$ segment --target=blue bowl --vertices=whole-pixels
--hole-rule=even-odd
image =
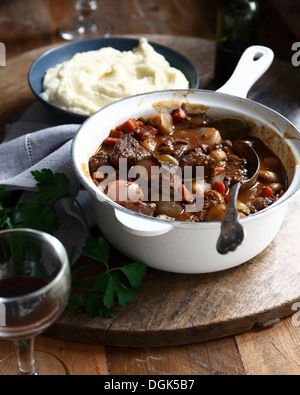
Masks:
[[[138,46],[140,40],[125,38],[97,38],[93,39],[83,40],[62,45],[54,48],[41,55],[33,64],[29,70],[28,79],[29,85],[32,91],[40,102],[58,118],[62,121],[68,123],[82,123],[89,117],[87,116],[64,110],[48,102],[41,97],[43,90],[43,81],[46,71],[50,68],[55,66],[60,63],[70,60],[76,53],[92,51],[105,47],[112,47],[121,51],[129,51]],[[149,42],[155,50],[167,59],[171,66],[181,70],[186,77],[190,84],[190,89],[197,89],[199,85],[199,75],[197,70],[193,64],[185,57],[179,53],[167,47],[155,43]]]

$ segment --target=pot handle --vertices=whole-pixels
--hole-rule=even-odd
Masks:
[[[247,49],[242,56],[232,76],[226,84],[216,92],[224,93],[243,98],[247,97],[249,92],[252,87],[263,75],[269,69],[272,64],[274,60],[274,52],[270,48],[263,46],[252,46]]]
[[[120,210],[114,209],[115,218],[121,225],[125,230],[131,234],[138,236],[147,237],[159,236],[165,234],[169,232],[173,229],[172,225],[164,223],[160,223],[156,221],[152,221],[133,214],[128,214]]]

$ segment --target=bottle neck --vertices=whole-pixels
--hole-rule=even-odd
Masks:
[[[260,14],[260,6],[257,0],[222,0],[219,8],[218,19],[218,25],[216,42],[217,46],[216,61],[216,81],[221,84],[224,84],[232,74],[243,52],[249,47],[258,43],[259,36]]]
[[[259,14],[260,12],[260,4],[258,0],[222,0],[221,5],[220,7],[223,12],[234,15],[242,15],[246,13],[253,14]]]
[[[253,45],[257,43],[258,39],[260,20],[260,8],[258,2],[255,0],[222,0],[218,16],[217,44],[227,48],[227,49],[238,53],[245,50],[247,46]]]
[[[237,6],[248,5],[253,6],[253,4],[255,5],[259,5],[259,0],[221,0],[221,4],[228,5]]]

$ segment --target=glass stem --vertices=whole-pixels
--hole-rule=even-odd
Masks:
[[[14,341],[14,343],[16,347],[18,362],[19,371],[20,375],[36,375],[35,363],[34,354],[34,338],[30,338],[28,339]]]
[[[75,4],[75,8],[80,15],[80,20],[89,20],[91,16],[98,8],[98,6],[97,1],[93,0],[77,0]]]

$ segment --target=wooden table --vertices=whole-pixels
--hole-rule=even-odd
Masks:
[[[214,39],[216,32],[216,24],[217,6],[221,0],[169,0],[165,1],[157,0],[99,0],[99,13],[112,22],[115,27],[115,34],[163,34],[193,36],[210,39]],[[8,58],[32,49],[63,40],[58,35],[57,30],[63,20],[77,15],[74,9],[75,0],[18,0],[10,1],[0,0],[0,40],[6,44]],[[263,8],[263,20],[261,24],[260,43],[271,46],[275,51],[277,57],[289,61],[291,57],[291,44],[300,40],[299,26],[300,6],[296,0],[262,0],[261,4]]]
[[[49,351],[60,357],[67,365],[72,375],[115,375],[119,374],[130,375],[138,374],[149,375],[162,374],[213,375],[226,374],[230,375],[295,374],[300,374],[300,332],[296,314],[295,316],[283,320],[275,326],[267,329],[256,328],[244,334],[203,343],[174,347],[144,348],[122,348],[98,346],[56,340],[42,336],[37,339],[37,348]],[[38,35],[33,27],[32,36],[39,39],[31,41],[26,40],[14,49],[9,51],[9,57],[22,53],[27,50],[58,41],[54,31],[62,17],[53,22],[50,17],[46,15],[40,1],[36,0],[26,3],[35,4],[40,8],[30,10],[36,15],[37,9],[45,19],[41,18],[40,27],[42,34]],[[296,75],[294,70],[288,63],[277,61],[269,78],[277,81],[281,76],[288,84],[287,89],[284,94],[294,94],[295,98],[292,105],[280,107],[286,115],[300,127],[300,101],[299,94],[289,78],[289,68]],[[276,97],[269,97],[263,86],[258,85],[256,99],[276,109],[282,100],[280,96]],[[55,1],[49,1],[51,15],[58,15],[58,10],[64,9],[64,16],[71,8],[67,1],[62,5]],[[0,358],[13,350],[12,345],[6,342],[0,342]],[[212,66],[210,63],[208,74],[203,73],[202,81],[206,81],[208,86],[213,86],[211,78]],[[153,7],[152,12],[162,11],[161,19],[168,12],[165,8],[161,9],[158,6],[159,2],[149,1]],[[0,1],[0,15],[7,15],[11,15],[12,10]],[[119,14],[124,14],[135,2],[119,1],[124,8],[120,9]],[[18,34],[16,29],[14,38],[11,38],[11,32],[1,36],[1,40],[5,41],[5,36],[14,42]],[[110,17],[108,2],[103,0],[104,9]],[[126,33],[140,33],[135,31],[132,22]],[[14,8],[14,13],[21,12],[24,0],[19,2],[20,9]],[[166,30],[158,33],[175,33],[170,25]],[[181,16],[190,20],[192,15],[184,11]],[[5,112],[2,105],[1,120],[5,119]],[[189,5],[195,7],[195,2],[189,0]],[[207,29],[205,34],[209,36],[213,33]],[[6,10],[5,14],[1,13],[1,6]],[[158,22],[147,27],[158,26]],[[192,33],[186,30],[181,34]],[[118,35],[125,31],[117,31]],[[172,1],[173,5],[179,2]]]

